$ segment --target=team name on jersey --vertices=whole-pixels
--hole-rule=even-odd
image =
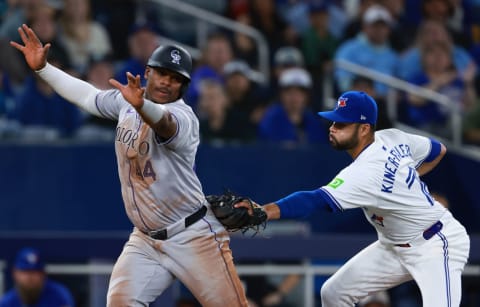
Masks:
[[[401,160],[407,157],[411,157],[411,151],[409,145],[405,144],[400,144],[393,147],[390,151],[384,166],[385,169],[383,178],[382,183],[381,191],[387,193],[392,193],[395,180],[395,176],[397,172]],[[382,148],[386,151],[389,150],[385,147]]]
[[[116,142],[119,142],[123,144],[137,152],[141,155],[145,155],[149,153],[150,145],[147,141],[137,142],[139,136],[137,132],[131,129],[126,129],[128,128],[118,126],[116,129]]]

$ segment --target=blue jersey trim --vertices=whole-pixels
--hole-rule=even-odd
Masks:
[[[451,289],[450,284],[450,273],[449,264],[448,259],[449,261],[448,245],[448,241],[444,234],[440,232],[436,233],[441,239],[443,243],[444,259],[445,282],[446,284],[446,296],[448,307],[451,307],[452,305]]]
[[[320,191],[322,191],[326,202],[327,202],[334,212],[335,211],[342,211],[344,210],[340,203],[338,202],[332,194],[328,192],[328,190],[322,187],[321,189],[320,187]]]
[[[441,151],[441,143],[436,140],[431,138],[430,140],[431,142],[431,149],[429,154],[425,159],[424,161],[427,162],[431,162],[436,159],[439,155]]]
[[[329,202],[323,191],[319,189],[311,191],[301,191],[295,192],[275,202],[279,206],[281,218],[304,218],[306,217],[315,211],[320,209],[324,209],[331,212],[334,211],[338,211],[338,209]]]

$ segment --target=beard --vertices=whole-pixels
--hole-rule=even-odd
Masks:
[[[36,303],[39,299],[41,293],[43,289],[41,287],[39,288],[32,288],[16,287],[22,302],[27,305],[31,305]]]
[[[337,141],[334,136],[330,135],[330,143],[333,148],[340,151],[349,150],[355,148],[358,144],[359,143],[358,132],[359,126],[357,125],[354,132],[350,138],[341,142]]]

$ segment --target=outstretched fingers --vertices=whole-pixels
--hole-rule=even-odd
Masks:
[[[21,38],[25,45],[31,44],[34,46],[42,46],[42,43],[32,29],[25,24],[22,25],[22,26],[18,28],[18,32],[19,32]]]
[[[23,52],[26,46],[29,41],[29,39],[26,33],[25,34],[24,26],[27,26],[25,25],[21,25],[23,26],[18,28],[18,32],[22,41],[25,44],[23,45],[22,45],[14,41],[10,41],[10,45],[19,50]]]
[[[121,89],[129,87],[141,89],[141,85],[140,76],[138,75],[135,76],[129,72],[126,73],[127,79],[127,84],[125,85],[114,79],[109,79],[109,83],[113,86],[118,89]]]
[[[29,42],[29,38],[26,32],[25,28],[27,27],[29,27],[24,24],[22,26],[18,28],[18,32],[24,44],[27,44]]]
[[[23,52],[24,48],[25,48],[24,46],[17,43],[18,42],[10,41],[10,45],[20,51]]]
[[[130,103],[133,107],[138,108],[142,107],[144,103],[143,98],[145,89],[140,86],[139,80],[135,77],[131,74],[127,72],[128,83],[125,85],[114,79],[109,79],[109,83],[114,87],[120,91],[126,101]]]
[[[134,86],[134,87],[141,88],[140,74],[139,76],[138,74],[135,76],[129,72],[127,72],[127,78],[129,86],[130,84]]]
[[[125,86],[118,81],[112,78],[110,80],[109,78],[109,83],[114,87],[120,90]]]

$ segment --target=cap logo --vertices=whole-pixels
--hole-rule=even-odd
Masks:
[[[348,98],[345,97],[341,97],[338,99],[338,103],[337,105],[338,109],[340,107],[346,107],[347,105],[347,103],[346,103],[348,99]]]
[[[28,263],[33,264],[38,262],[38,258],[36,254],[32,253],[31,253],[27,255],[26,258],[28,262]]]
[[[170,54],[172,58],[172,61],[171,62],[175,64],[180,65],[181,56],[179,50],[175,49],[173,50],[172,50]]]
[[[366,120],[367,119],[366,116],[362,115],[360,115],[360,120]]]

